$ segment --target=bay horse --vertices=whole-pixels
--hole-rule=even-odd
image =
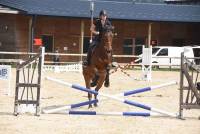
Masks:
[[[99,78],[98,77],[96,88],[95,86],[95,91],[97,91],[98,92],[100,88],[101,88],[106,77],[108,68],[111,66],[112,58],[112,49],[113,31],[112,33],[113,28],[108,28],[103,30],[102,35],[100,41],[100,43],[95,46],[92,52],[92,53],[90,61],[90,65],[84,66],[83,67],[83,74],[85,82],[86,88],[90,89],[91,87],[91,81],[95,76],[95,74],[98,74]],[[92,94],[90,93],[88,93],[88,99],[91,100],[92,98]],[[94,98],[97,99],[97,95],[94,95]],[[98,103],[94,103],[95,108],[97,104]],[[92,106],[90,103],[89,108],[93,107]]]

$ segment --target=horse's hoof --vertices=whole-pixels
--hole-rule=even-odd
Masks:
[[[109,87],[110,85],[110,83],[109,82],[105,82],[104,85],[105,87]]]
[[[93,104],[95,105],[93,106],[98,107],[98,104],[96,103]]]
[[[92,108],[92,105],[90,105],[89,104],[88,109]]]

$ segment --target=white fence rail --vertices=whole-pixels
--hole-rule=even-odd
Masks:
[[[153,66],[166,66],[170,68],[172,68],[174,66],[180,66],[180,64],[173,64],[173,62],[172,61],[177,59],[180,60],[180,57],[176,57],[162,56],[156,57],[152,56],[152,59],[166,59],[166,57],[169,61],[170,62],[166,64],[160,63],[152,63]],[[136,55],[113,55],[114,59],[121,58],[131,58],[133,59],[131,63],[130,64],[134,66],[140,66],[143,64],[139,63],[134,63],[135,59],[137,59],[141,58],[140,56]],[[67,56],[71,57],[86,57],[86,54],[77,54],[55,53],[45,53],[45,56],[53,56],[57,55],[61,57]],[[3,55],[13,55],[17,57],[21,55],[25,55],[26,56],[30,55],[34,55],[38,53],[19,52],[8,52],[0,51],[0,56]],[[23,59],[16,59],[18,58],[8,59],[2,58],[0,61],[1,64],[6,63],[17,63],[23,61]],[[45,60],[45,64],[61,64],[63,65],[71,63],[77,63],[82,61],[78,60],[75,62],[55,62],[52,60]],[[200,57],[195,57],[191,58],[187,58],[189,59],[196,60],[200,60]],[[121,63],[123,64],[127,64],[127,62],[125,63]],[[83,58],[79,58],[81,59]]]

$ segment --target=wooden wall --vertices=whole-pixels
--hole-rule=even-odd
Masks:
[[[84,36],[89,38],[90,34],[89,27],[90,29],[90,20],[88,19],[67,18],[61,17],[56,17],[38,16],[36,20],[35,33],[35,38],[40,38],[44,35],[53,35],[53,51],[55,48],[59,48],[60,52],[65,53],[80,53],[81,46],[80,42],[81,36],[81,21],[85,22],[84,23]],[[28,46],[29,24],[30,16],[20,15],[0,14],[0,51],[28,51],[29,45]],[[186,23],[164,22],[153,22],[152,27],[152,39],[157,40],[159,45],[167,45],[169,46],[173,44],[173,39],[185,39],[185,45],[189,45],[192,44],[196,45],[200,45],[200,40],[199,36],[200,30],[200,23]],[[143,21],[139,21],[111,20],[115,28],[115,31],[118,35],[114,37],[113,46],[114,54],[123,54],[123,42],[125,38],[144,38],[146,41],[148,37],[148,22]],[[38,46],[34,46],[34,51],[38,51]],[[67,47],[68,49],[66,52],[63,47]]]

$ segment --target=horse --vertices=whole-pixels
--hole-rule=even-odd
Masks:
[[[108,69],[111,65],[112,61],[112,49],[113,33],[111,29],[105,29],[104,31],[103,29],[102,35],[100,41],[100,43],[96,45],[92,52],[91,58],[90,65],[86,66],[83,66],[83,74],[85,82],[86,88],[90,89],[91,85],[91,81],[95,76],[95,74],[98,74],[99,78],[98,77],[96,88],[95,86],[95,91],[97,91],[97,93],[102,86],[107,74],[108,74]],[[92,94],[90,93],[88,93],[88,96],[89,102],[92,98]],[[94,95],[94,98],[97,99],[97,95]],[[95,108],[97,104],[98,103],[94,103]],[[92,106],[90,103],[89,108],[93,107]]]

